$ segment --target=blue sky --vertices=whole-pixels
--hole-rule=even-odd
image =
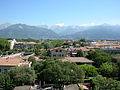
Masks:
[[[85,24],[94,23],[101,24],[105,23],[112,24],[120,24],[120,0],[0,0],[0,24],[3,23],[7,22],[14,23],[22,23],[35,25],[46,24],[51,25],[56,24],[75,25]]]

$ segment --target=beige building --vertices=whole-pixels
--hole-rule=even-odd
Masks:
[[[52,48],[50,51],[50,56],[53,58],[57,58],[55,59],[66,57],[67,55],[67,51],[64,49],[60,47],[55,47],[57,48]]]

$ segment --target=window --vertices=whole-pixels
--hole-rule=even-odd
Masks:
[[[7,71],[7,69],[4,69],[4,71]]]
[[[61,54],[58,55],[61,57]]]
[[[53,53],[53,57],[56,57],[55,53],[54,55]]]
[[[58,50],[55,51],[58,52]]]
[[[62,52],[62,50],[59,51]]]

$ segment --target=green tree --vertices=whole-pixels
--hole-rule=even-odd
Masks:
[[[35,48],[38,49],[42,49],[44,47],[41,45],[37,45],[39,44],[35,45]]]
[[[101,64],[107,62],[111,62],[111,58],[110,55],[104,52],[97,50],[93,51],[90,51],[87,56],[87,58],[93,60],[94,61],[93,65],[97,67],[100,67]]]
[[[83,52],[81,51],[77,51],[76,57],[83,57]]]
[[[102,76],[109,77],[117,77],[118,75],[118,69],[117,65],[113,64],[115,63],[111,63],[105,62],[107,63],[104,63],[100,66],[99,71]]]
[[[63,45],[63,40],[54,40],[50,42],[53,46],[54,47],[59,47]]]
[[[10,45],[8,41],[5,39],[0,39],[0,50],[9,50],[10,49]]]
[[[120,60],[118,60],[116,64],[117,64],[118,68],[118,76],[120,76]],[[120,80],[120,77],[118,77],[118,80]]]
[[[85,76],[88,77],[93,77],[98,75],[97,68],[91,65],[83,64],[85,65],[79,65],[78,67],[83,69],[85,73]]]
[[[28,61],[32,62],[32,65],[36,62],[36,58],[34,56],[30,56],[28,59]]]
[[[84,39],[80,39],[81,42],[86,42],[86,40]]]
[[[49,43],[43,43],[44,49],[48,50],[50,47]]]
[[[54,84],[59,83],[63,84],[66,83],[76,83],[82,81],[81,79],[85,78],[84,77],[84,71],[83,73],[82,69],[78,68],[77,65],[69,62],[63,62],[61,61],[48,58],[48,59],[35,64],[34,66],[35,72],[36,70],[38,80],[44,81],[47,82],[56,83]]]
[[[91,85],[93,89],[94,90],[120,90],[120,81],[117,81],[110,78],[107,79],[106,77],[103,77],[99,75],[99,76],[96,77],[91,80]]]
[[[12,79],[10,77],[6,72],[6,74],[4,73],[0,73],[0,88],[2,88],[4,90],[12,90],[15,86]]]
[[[35,72],[32,68],[26,67],[15,67],[11,69],[7,72],[9,72],[10,76],[13,80],[16,85],[28,84],[27,85],[34,83],[36,76]]]

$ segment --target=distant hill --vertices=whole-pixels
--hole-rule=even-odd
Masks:
[[[48,39],[51,38],[49,39],[56,38],[57,38],[57,34],[51,30],[49,29],[39,27],[26,25],[27,24],[15,24],[10,26],[9,26],[6,28],[0,30],[0,37],[3,38],[26,38],[41,39]]]
[[[56,33],[62,36],[64,35],[68,35],[81,31],[86,30],[87,27],[79,26],[71,26],[73,25],[69,26],[60,26],[54,25],[49,28],[54,31]]]
[[[120,40],[120,26],[118,25],[119,26],[115,25],[117,26],[103,25],[97,25],[99,26],[94,26],[90,27],[83,31],[78,32],[74,33],[73,31],[73,34],[61,36],[63,38],[79,39],[81,38],[90,39],[103,39],[114,40],[118,39],[116,40]]]
[[[1,29],[0,30],[0,38],[24,38],[41,39],[79,39],[83,38],[88,39],[101,39],[116,40],[120,40],[120,25],[110,25],[106,24],[93,26],[58,26],[54,25],[56,26],[51,26],[51,27],[46,25],[34,26],[32,26],[24,24],[13,24],[9,26],[7,24],[5,25],[0,26],[5,28]]]
[[[0,30],[3,29],[4,29],[11,25],[10,23],[3,23],[5,24],[0,24]]]

